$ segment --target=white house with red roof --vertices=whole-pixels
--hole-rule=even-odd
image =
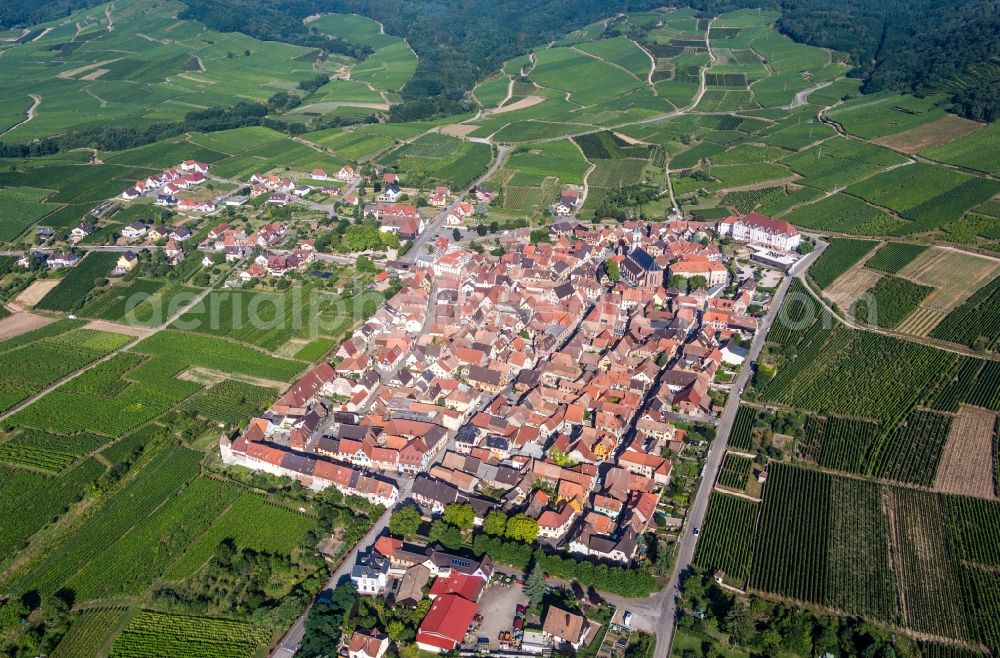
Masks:
[[[750,213],[741,217],[729,217],[720,221],[717,228],[721,235],[730,235],[734,240],[767,246],[776,249],[784,251],[792,251],[800,245],[801,235],[789,222],[775,219],[756,213]]]
[[[336,176],[338,180],[345,181],[349,181],[353,179],[354,175],[354,171],[352,167],[348,165],[344,165],[338,172]]]

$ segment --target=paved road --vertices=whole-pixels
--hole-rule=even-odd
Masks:
[[[750,362],[757,359],[762,348],[767,334],[778,313],[793,276],[786,276],[776,292],[769,311],[760,323],[744,366],[732,383],[732,390],[718,424],[716,437],[710,448],[700,484],[693,503],[689,509],[683,532],[679,540],[674,568],[666,587],[653,597],[643,602],[627,602],[643,613],[644,620],[658,630],[656,648],[653,658],[667,658],[671,649],[681,577],[690,567],[694,554],[697,538],[693,533],[694,528],[700,528],[703,523],[710,494],[718,474],[740,401],[740,395],[751,374]],[[801,259],[792,270],[790,274],[806,270],[822,252],[826,245],[822,242],[812,253]]]

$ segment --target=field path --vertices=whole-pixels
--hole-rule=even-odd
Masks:
[[[33,42],[37,41],[45,36],[55,28],[49,27],[47,27],[38,35],[31,40],[31,42]]]
[[[781,109],[792,110],[801,107],[806,104],[809,95],[816,91],[831,85],[836,79],[822,83],[808,89],[796,93],[793,102]]]
[[[233,263],[233,266],[220,277],[216,284],[205,289],[161,324],[149,329],[145,335],[138,337],[119,348],[107,354],[85,366],[73,372],[31,397],[23,401],[0,416],[0,421],[4,420],[19,412],[82,374],[106,362],[119,354],[133,348],[148,337],[156,334],[168,327],[193,307],[199,303],[213,291],[220,288],[234,270],[242,265],[246,259],[244,258]]]
[[[113,32],[114,26],[112,15],[112,11],[116,2],[113,0],[105,7],[105,15],[108,22],[107,29],[108,32]]]
[[[659,95],[652,78],[656,68],[656,61],[654,56],[636,40],[628,39],[648,56],[652,65],[647,75],[647,83],[650,87],[655,97]]]
[[[26,111],[26,118],[22,121],[9,128],[0,134],[2,136],[9,133],[34,119],[37,107],[39,106],[42,100],[41,96],[34,94],[28,94],[33,100],[32,104]]]

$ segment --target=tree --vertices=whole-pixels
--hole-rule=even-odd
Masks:
[[[688,280],[688,284],[692,290],[706,287],[708,282],[706,277],[698,275],[692,277]]]
[[[604,268],[609,279],[613,282],[619,281],[621,277],[619,263],[611,258],[605,262]]]
[[[506,514],[502,511],[498,509],[494,509],[489,512],[485,518],[483,524],[483,531],[488,535],[496,537],[503,536],[506,530],[507,518]]]
[[[463,540],[461,531],[457,528],[439,519],[433,522],[429,535],[429,540],[433,543],[439,543],[444,547],[451,550],[457,550],[462,546]]]
[[[462,530],[468,530],[473,527],[475,515],[471,504],[467,503],[454,503],[447,506],[444,511],[442,518],[444,521]]]
[[[544,574],[540,567],[536,564],[531,570],[525,580],[523,587],[523,591],[532,605],[537,605],[541,603],[547,591],[547,584],[544,577]]]
[[[371,259],[365,256],[359,256],[356,260],[356,269],[360,272],[371,273],[378,270]]]
[[[688,282],[686,278],[680,275],[673,275],[670,280],[670,286],[684,292],[687,290]]]
[[[505,534],[507,538],[528,543],[534,542],[538,536],[538,521],[522,513],[518,513],[507,520]]]
[[[417,533],[421,522],[421,517],[419,512],[414,507],[406,506],[392,513],[388,526],[391,534],[399,536],[413,535]]]
[[[753,639],[756,632],[756,625],[748,607],[744,604],[737,601],[733,605],[725,618],[723,626],[723,630],[729,633],[733,641],[739,645],[744,647],[748,646]]]

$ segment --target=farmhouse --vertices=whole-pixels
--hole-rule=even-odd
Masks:
[[[338,172],[336,176],[338,180],[345,181],[351,181],[354,177],[354,171],[352,167],[348,165],[344,165]]]

